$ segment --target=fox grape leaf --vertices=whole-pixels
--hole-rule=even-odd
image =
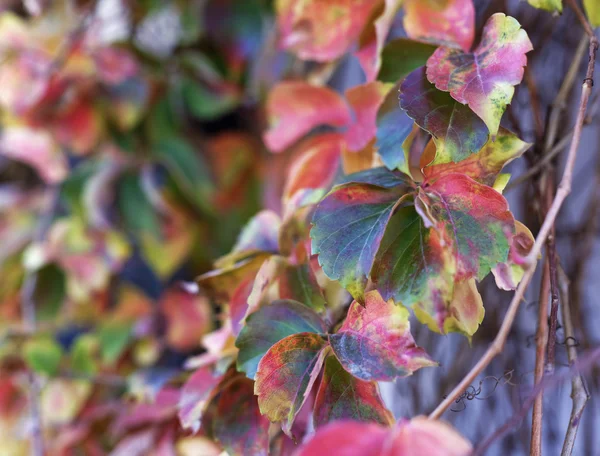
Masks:
[[[311,231],[313,254],[319,254],[319,263],[329,278],[337,280],[357,299],[361,299],[376,252],[393,209],[402,194],[401,188],[386,188],[369,184],[337,186],[318,204],[313,217],[313,227]]]
[[[269,129],[264,135],[265,144],[272,152],[281,152],[314,128],[321,125],[327,125],[340,127],[346,125],[352,121],[348,107],[342,97],[329,88],[313,86],[304,81],[287,81],[279,84],[270,91],[266,104],[266,108],[269,124]]]
[[[354,376],[364,381],[391,381],[398,377],[407,376],[422,367],[437,365],[430,358],[423,349],[417,346],[410,332],[409,312],[405,307],[395,305],[392,301],[384,301],[378,291],[372,291],[365,294],[365,302],[364,306],[355,301],[351,305],[346,318],[341,328],[334,334],[329,336],[330,343],[333,350],[343,367]]]
[[[403,110],[422,128],[432,134],[437,150],[436,159],[445,162],[458,162],[479,151],[486,143],[488,139],[488,130],[484,122],[468,107],[456,101],[447,93],[439,90],[427,80],[425,67],[421,67],[409,74],[401,84],[400,104]]]
[[[349,421],[340,421],[331,423],[319,429],[314,436],[300,447],[295,456],[311,456],[317,454],[355,455],[368,456],[403,455],[452,456],[466,456],[472,453],[472,445],[449,425],[440,421],[427,419],[426,417],[416,417],[411,420],[402,420],[391,429],[374,423],[365,423]]]
[[[447,47],[439,47],[427,61],[427,78],[440,90],[448,92],[456,101],[468,105],[486,124],[492,136],[496,136],[501,118],[514,93],[514,86],[521,82],[527,61],[526,53],[533,49],[527,34],[521,27],[517,20],[502,13],[496,13],[490,17],[483,29],[482,39],[478,47],[471,54]]]
[[[262,307],[247,317],[245,325],[236,340],[236,345],[239,349],[237,364],[238,370],[245,372],[249,378],[255,378],[259,363],[267,351],[275,344],[286,337],[295,334],[308,332],[322,334],[326,333],[327,329],[324,323],[318,315],[304,304],[290,300],[278,300]]]
[[[289,336],[274,344],[260,361],[256,375],[255,389],[261,413],[274,422],[282,422],[282,429],[289,436],[295,418],[309,394],[321,370],[326,352],[327,342],[321,335],[306,332]]]
[[[215,402],[211,419],[212,433],[215,438],[225,449],[230,454],[240,454],[258,456],[267,456],[269,452],[269,421],[261,415],[256,396],[254,394],[254,382],[242,375],[237,375],[222,389]]]
[[[377,383],[372,381],[363,381],[352,376],[345,370],[335,356],[328,356],[325,361],[323,375],[316,398],[314,409],[314,424],[315,428],[321,427],[331,421],[338,420],[348,420],[374,422],[384,425],[391,425],[393,421],[393,416],[385,407],[380,396]]]
[[[427,200],[426,204],[433,218],[442,224],[446,236],[451,242],[451,250],[456,262],[457,278],[462,279],[474,277],[481,281],[497,263],[506,261],[509,249],[509,240],[515,230],[514,219],[508,208],[508,203],[502,195],[493,189],[477,182],[463,174],[452,173],[443,176],[423,186],[420,197]]]
[[[372,10],[378,3],[371,0],[276,0],[275,5],[282,47],[294,52],[300,59],[324,62],[335,59],[343,55],[354,42],[358,40],[362,30],[365,26]]]
[[[543,9],[547,11],[561,13],[563,8],[562,0],[528,0],[528,3],[532,6],[539,9]],[[590,1],[588,0],[584,0],[584,3]]]
[[[408,36],[413,39],[456,47],[460,47],[463,51],[468,52],[472,46],[475,30],[475,9],[472,0],[406,0],[405,6],[404,27]]]
[[[495,140],[490,139],[479,152],[471,155],[457,163],[445,161],[443,156],[437,155],[431,164],[421,162],[424,176],[428,179],[433,179],[444,174],[459,173],[466,175],[478,182],[482,183],[489,186],[493,185],[504,166],[516,158],[520,157],[532,144],[520,140],[516,135],[501,127]]]
[[[351,88],[346,93],[346,98],[353,111],[353,120],[344,134],[346,142],[346,147],[353,152],[357,152],[364,148],[375,137],[377,130],[376,119],[379,108],[384,101],[391,88],[391,84],[387,84],[377,81],[375,81]]]

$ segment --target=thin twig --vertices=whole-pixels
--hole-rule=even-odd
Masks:
[[[550,274],[548,257],[546,257],[541,283],[538,313],[538,325],[536,335],[536,357],[534,377],[534,385],[538,385],[542,381],[544,374],[544,365],[548,334],[548,301],[550,290]],[[541,456],[542,440],[543,397],[542,393],[536,397],[533,408],[531,437],[530,446],[530,456]]]
[[[594,32],[592,27],[587,18],[575,0],[567,0],[567,2],[571,8],[575,13],[579,21],[583,27],[585,32],[589,36],[590,40],[594,38]]]
[[[557,269],[557,259],[555,239],[555,228],[553,224],[550,234],[547,239],[546,244],[547,258],[549,269],[551,304],[549,330],[547,344],[547,360],[545,368],[546,372],[550,374],[554,372],[555,359],[556,337],[558,322],[558,311],[559,299]],[[546,184],[546,194],[550,202],[553,197],[554,180],[553,175],[549,175]]]
[[[598,40],[594,36],[590,39],[588,67],[582,89],[580,102],[572,141],[569,150],[566,165],[561,182],[554,201],[539,232],[530,254],[528,264],[524,276],[516,290],[499,331],[496,337],[484,355],[471,370],[453,390],[436,408],[428,417],[434,419],[439,418],[462,393],[503,349],[524,294],[534,274],[538,258],[553,225],[562,204],[570,191],[574,165],[581,136],[583,122],[593,83],[594,68],[598,46]]]
[[[571,414],[564,441],[561,456],[570,456],[573,450],[582,415],[589,397],[580,374],[578,374],[573,377],[571,382],[572,386],[571,396],[573,403]],[[575,336],[571,315],[569,299],[569,282],[565,273],[559,265],[558,270],[558,276],[561,299],[561,304],[563,327],[569,364],[572,365],[577,362],[577,353],[576,344],[573,343]]]
[[[492,434],[481,442],[475,449],[471,456],[485,455],[485,453],[493,443],[519,424],[525,417],[529,409],[537,397],[542,391],[554,388],[573,376],[579,375],[591,368],[600,361],[600,347],[597,347],[592,350],[573,363],[570,367],[559,374],[547,377],[540,383],[536,386],[519,411],[515,414],[503,425]]]

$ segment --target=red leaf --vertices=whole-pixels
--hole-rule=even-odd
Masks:
[[[304,60],[329,61],[341,57],[358,38],[377,2],[370,0],[281,0],[276,2],[277,20],[281,37],[281,47],[291,50],[300,58]]]
[[[314,128],[320,125],[343,126],[349,123],[351,119],[347,106],[342,98],[334,91],[325,87],[317,87],[301,81],[280,82],[270,93],[266,103],[266,107],[270,128],[264,135],[265,144],[272,152],[281,152]]]
[[[470,50],[474,38],[475,18],[475,9],[472,0],[407,0],[405,6],[404,27],[409,38],[451,46],[459,45],[466,53]]]
[[[221,377],[214,377],[209,368],[200,368],[190,376],[181,389],[181,394],[178,405],[179,410],[178,414],[181,424],[184,429],[188,428],[195,432],[199,430],[201,423],[201,417],[211,392],[215,386],[219,383]]]
[[[376,119],[378,111],[391,87],[391,85],[375,81],[370,83],[354,87],[346,92],[346,97],[354,112],[354,118],[344,135],[347,147],[350,151],[357,152],[364,148],[375,137],[377,130]]]
[[[330,424],[317,431],[316,435],[296,452],[295,456],[331,455],[342,456],[466,456],[472,452],[472,445],[450,426],[440,421],[430,420],[424,417],[416,417],[409,421],[401,421],[392,429],[373,424],[344,421],[336,422]]]
[[[174,348],[182,351],[192,349],[199,346],[202,336],[210,330],[211,324],[211,310],[209,300],[204,296],[200,296],[191,294],[183,290],[173,289],[168,291],[162,298],[159,305],[166,318],[167,326],[166,338],[169,345]]]
[[[299,145],[298,156],[292,164],[288,173],[284,194],[284,200],[288,200],[298,191],[304,189],[310,189],[329,188],[339,169],[343,139],[342,135],[335,133],[327,133],[307,139]]]

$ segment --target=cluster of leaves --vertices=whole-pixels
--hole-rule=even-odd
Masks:
[[[437,364],[412,338],[411,315],[437,333],[459,332],[470,339],[483,319],[484,306],[476,284],[492,272],[500,289],[516,288],[534,239],[528,229],[513,218],[502,192],[510,177],[502,169],[531,146],[501,126],[501,119],[522,77],[532,43],[517,21],[499,12],[488,18],[477,44],[473,0],[189,0],[117,2],[128,29],[124,38],[106,38],[111,18],[102,20],[93,3],[58,0],[42,11],[0,8],[0,116],[1,267],[4,279],[0,292],[0,440],[10,454],[27,454],[31,419],[27,372],[34,371],[41,382],[41,417],[48,454],[182,454],[305,455],[321,453],[467,455],[472,445],[445,424],[420,417],[396,422],[380,396],[378,382],[392,381]],[[363,82],[340,94],[324,82],[343,59],[357,59]],[[531,5],[560,13],[561,1],[528,1]],[[36,310],[37,328],[22,325],[28,305]],[[592,22],[600,22],[594,0],[585,5]],[[161,28],[161,21],[174,21],[172,39]],[[297,446],[314,427],[318,433],[303,446]],[[195,283],[181,283],[202,272]]]

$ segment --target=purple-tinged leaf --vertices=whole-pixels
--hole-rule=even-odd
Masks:
[[[421,347],[417,346],[410,332],[409,313],[407,309],[390,301],[384,301],[378,291],[372,291],[365,294],[365,302],[364,306],[355,301],[351,305],[344,323],[337,333],[330,336],[330,343],[335,354],[344,368],[354,376],[366,381],[391,381],[396,378],[410,375],[419,368],[436,365]]]
[[[460,161],[479,151],[488,142],[488,130],[486,126],[470,108],[457,102],[449,94],[439,90],[427,80],[425,67],[421,67],[407,76],[401,84],[400,105],[417,124],[432,135],[437,149],[436,160],[444,163]]]

